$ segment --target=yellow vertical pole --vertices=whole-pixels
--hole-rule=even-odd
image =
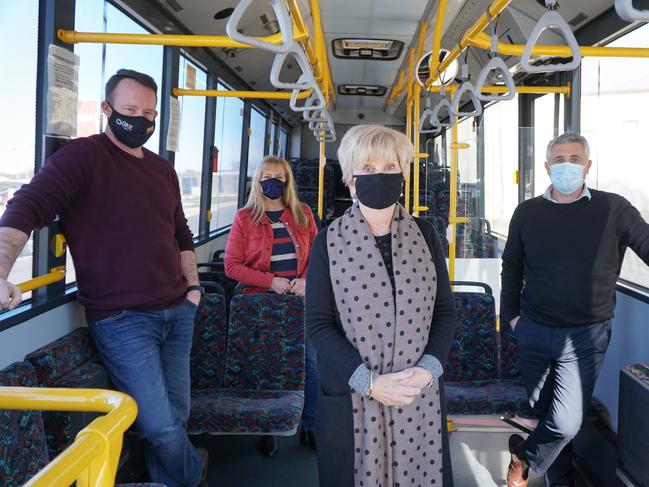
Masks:
[[[419,169],[420,153],[420,136],[419,129],[420,107],[421,86],[417,80],[415,80],[413,101],[414,103],[413,126],[414,144],[414,162],[412,167],[414,168],[413,207],[413,216],[419,216],[419,205],[420,197],[419,193],[420,187],[420,173]],[[423,51],[423,46],[428,24],[422,22],[421,27],[419,41],[417,52],[417,59],[421,58]],[[418,73],[413,73],[414,77]]]
[[[412,141],[412,119],[413,97],[413,81],[414,59],[414,48],[410,48],[409,51],[408,74],[407,79],[407,107],[406,134],[409,140]],[[410,212],[410,178],[406,178],[405,185],[405,208],[406,212]]]
[[[451,166],[450,197],[449,221],[451,228],[451,235],[449,241],[449,277],[452,282],[454,280],[455,268],[456,242],[457,220],[457,182],[458,160],[458,130],[456,122],[451,129],[451,155],[452,153]]]

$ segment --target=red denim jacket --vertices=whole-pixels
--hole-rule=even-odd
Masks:
[[[252,223],[252,211],[248,209],[242,209],[237,212],[228,237],[225,254],[225,269],[226,275],[241,284],[267,290],[271,287],[274,275],[270,270],[270,261],[272,253],[273,239],[273,231],[267,218],[263,218],[257,225]],[[296,223],[290,210],[284,212],[279,220],[286,226],[295,246],[297,259],[297,278],[306,278],[307,266],[313,240],[317,234],[317,230],[311,209],[306,205],[302,204],[303,211],[307,214],[309,221],[307,227],[299,227]]]

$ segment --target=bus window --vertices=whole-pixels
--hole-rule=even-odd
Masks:
[[[3,6],[3,11],[0,17],[0,30],[6,38],[13,41],[0,43],[0,52],[5,66],[10,67],[7,75],[0,78],[0,104],[3,113],[11,113],[12,117],[1,117],[0,128],[3,143],[0,147],[0,216],[4,212],[6,203],[21,186],[30,181],[34,174],[35,160],[35,142],[37,53],[39,1],[32,1],[17,3],[11,2]],[[9,277],[10,282],[18,283],[28,280],[32,277],[32,267],[33,247],[31,237],[18,257]],[[27,299],[30,294],[25,294],[22,299]]]
[[[217,99],[217,105],[215,127],[215,145],[219,150],[219,159],[218,172],[213,173],[211,203],[212,219],[209,226],[211,230],[219,229],[232,223],[237,209],[237,205],[241,152],[241,140],[242,134],[244,102],[238,98],[223,97]],[[218,89],[223,90],[229,89],[219,82]]]
[[[589,141],[593,163],[587,181],[591,187],[620,194],[639,210],[645,220],[649,220],[649,195],[646,184],[649,179],[649,167],[645,162],[648,145],[646,135],[649,129],[649,101],[646,96],[649,89],[649,60],[624,58],[583,58],[582,63],[582,112],[581,117],[582,133]],[[620,278],[649,289],[649,275],[645,264],[630,250],[625,257]],[[607,45],[613,47],[649,47],[649,26],[644,25]]]
[[[545,167],[547,146],[550,140],[563,132],[564,108],[563,96],[559,97],[558,123],[555,126],[555,120],[556,98],[554,94],[548,94],[534,99],[534,162],[532,180],[534,183],[534,196],[542,195],[550,183]]]
[[[518,140],[519,136],[518,121],[518,103],[516,99],[496,103],[485,110],[483,117],[484,129],[485,177],[485,217],[491,223],[492,231],[502,237],[507,235],[510,218],[518,203],[518,186],[515,181],[515,173],[518,168]]]
[[[205,114],[205,97],[184,96],[179,98],[181,113],[179,146],[175,156],[175,167],[179,181],[183,208],[190,229],[194,235],[198,236],[199,224],[201,185],[201,176],[203,160],[203,149]],[[181,54],[179,66],[179,86],[185,88],[192,88],[187,86],[188,72],[193,73],[193,89],[204,90],[207,85],[207,73]]]

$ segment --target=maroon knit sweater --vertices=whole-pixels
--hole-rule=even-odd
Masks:
[[[88,319],[99,319],[125,309],[155,310],[175,305],[183,299],[187,283],[181,271],[180,251],[193,250],[192,236],[182,209],[178,180],[173,167],[168,161],[144,148],[144,158],[136,158],[116,147],[104,133],[71,141],[51,156],[29,184],[22,186],[8,203],[0,222],[0,227],[11,227],[29,234],[32,230],[44,227],[58,214],[75,264],[79,302],[85,306]]]

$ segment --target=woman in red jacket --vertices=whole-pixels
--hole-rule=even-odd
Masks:
[[[273,156],[266,156],[258,167],[253,178],[251,190],[246,206],[237,212],[227,241],[225,257],[225,271],[228,276],[244,286],[243,293],[261,292],[290,293],[304,297],[308,260],[317,229],[311,209],[299,201],[291,168],[286,160]],[[306,342],[305,373],[306,377],[303,428],[300,437],[302,444],[315,446],[314,438],[316,402],[319,386],[319,380],[315,350]]]

